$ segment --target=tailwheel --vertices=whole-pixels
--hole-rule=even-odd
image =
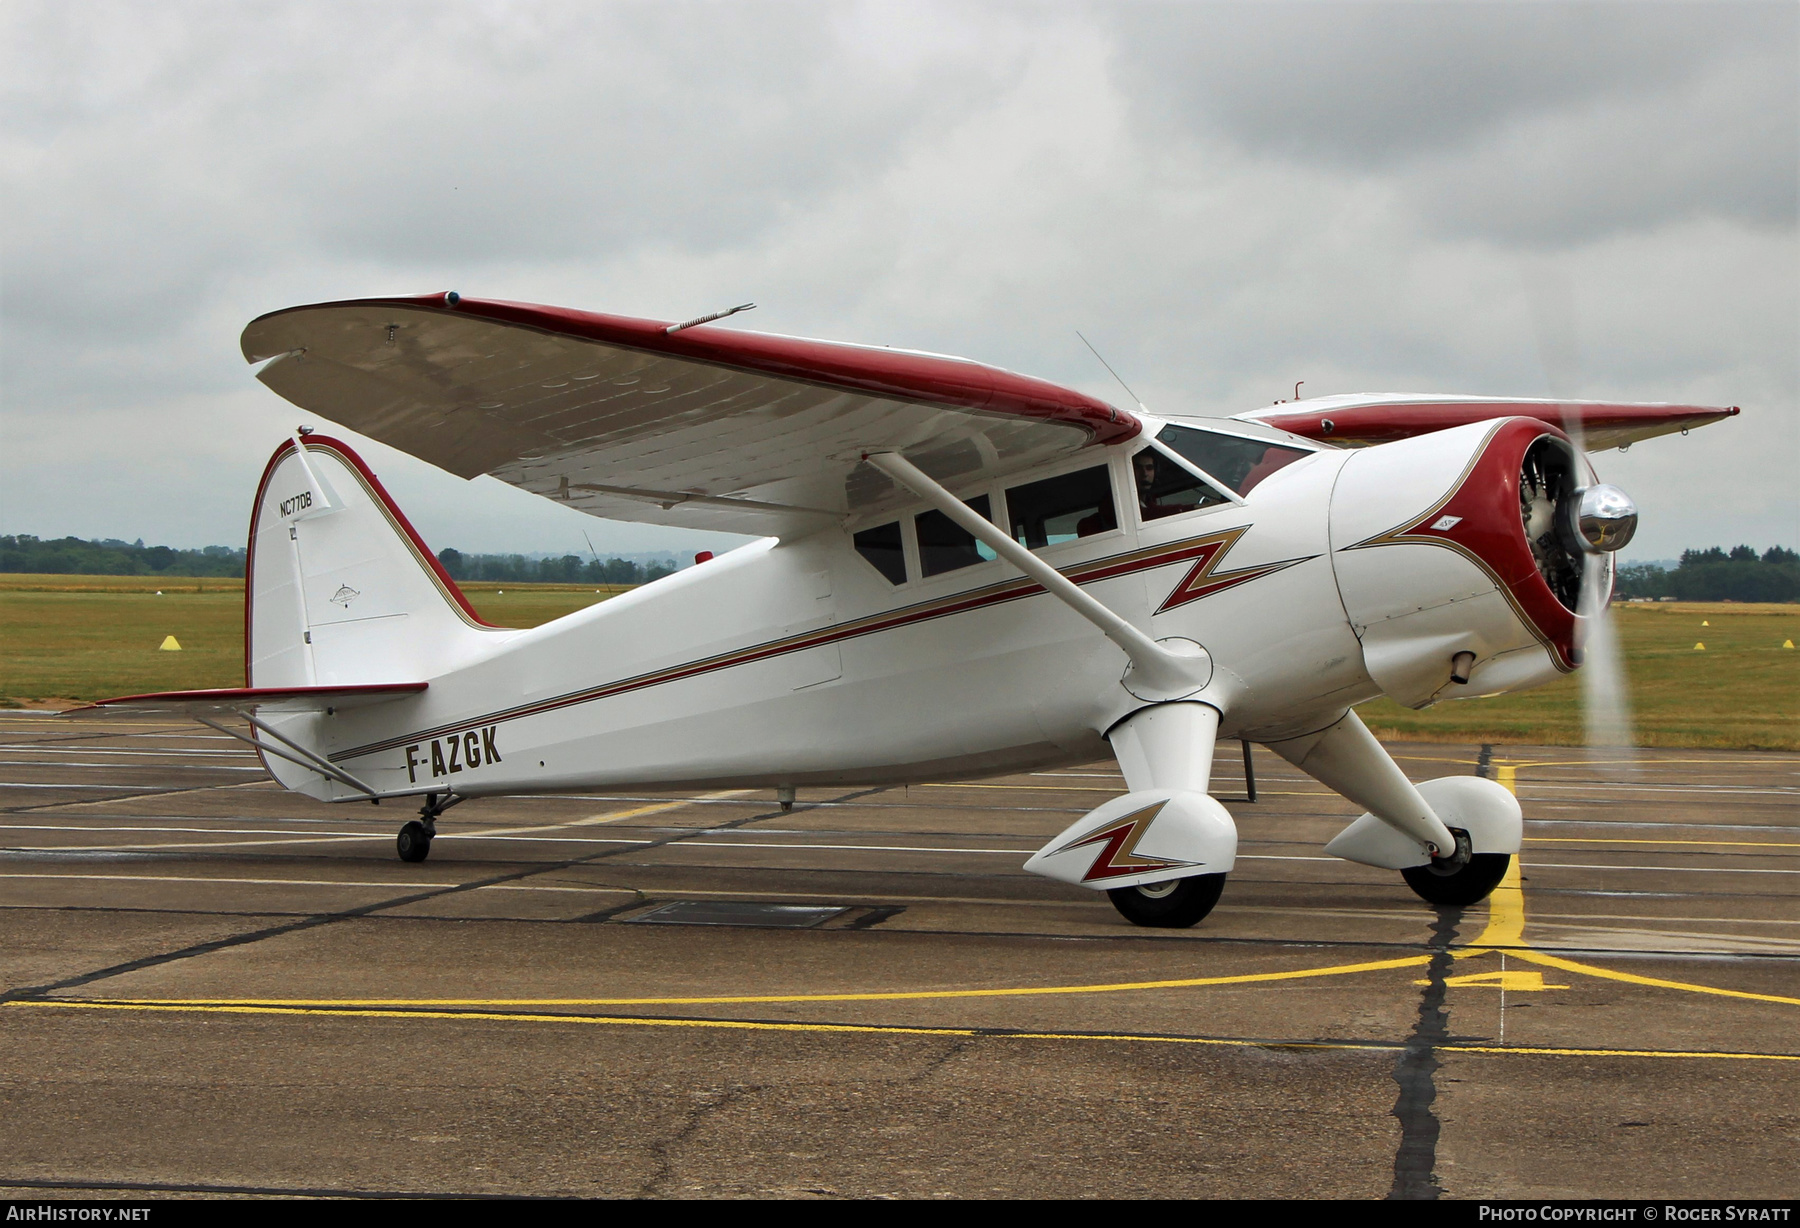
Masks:
[[[1109,890],[1107,894],[1119,913],[1135,925],[1162,928],[1184,928],[1192,926],[1207,916],[1219,900],[1227,875],[1219,873],[1193,876],[1136,886]]]
[[[1409,887],[1426,902],[1442,906],[1468,906],[1485,899],[1503,879],[1511,863],[1511,854],[1489,853],[1473,853],[1459,866],[1448,859],[1435,860],[1425,865],[1403,869],[1402,874]]]
[[[397,851],[401,860],[413,863],[423,862],[429,855],[433,834],[423,821],[415,819],[404,824],[398,833],[397,842]]]

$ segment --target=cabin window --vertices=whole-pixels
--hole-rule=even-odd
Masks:
[[[856,551],[894,585],[903,584],[908,580],[900,522],[896,521],[858,532],[853,535],[853,543]]]
[[[1266,441],[1180,426],[1169,425],[1157,435],[1157,439],[1197,467],[1241,496],[1246,496],[1258,484],[1276,471],[1308,455],[1309,451]]]
[[[956,570],[996,558],[994,551],[940,511],[932,510],[916,516],[915,523],[922,575],[928,577]],[[985,519],[992,520],[989,497],[981,495],[966,500],[968,505]]]
[[[1132,467],[1141,521],[1145,522],[1209,506],[1231,502],[1226,496],[1153,447],[1145,447],[1132,457]]]
[[[1006,495],[1013,537],[1031,550],[1115,529],[1118,525],[1108,467],[1103,465],[1011,488]]]

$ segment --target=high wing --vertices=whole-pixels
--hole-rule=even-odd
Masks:
[[[299,306],[255,319],[243,332],[242,349],[263,383],[299,407],[468,478],[484,473],[605,518],[758,534],[797,534],[910,497],[861,459],[876,451],[899,451],[938,480],[1019,469],[1139,433],[1138,419],[1094,397],[956,357],[663,322],[439,294]]]
[[[1377,444],[1498,417],[1529,416],[1559,427],[1578,419],[1588,451],[1625,446],[1640,440],[1693,428],[1739,414],[1739,408],[1647,403],[1564,402],[1547,399],[1499,398],[1447,395],[1376,394],[1332,396],[1282,403],[1235,416],[1242,420],[1257,421],[1305,437],[1348,445]]]

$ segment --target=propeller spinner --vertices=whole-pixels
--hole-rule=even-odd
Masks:
[[[1572,529],[1581,549],[1590,553],[1615,552],[1630,542],[1637,526],[1638,514],[1635,504],[1623,490],[1611,484],[1598,483],[1575,491],[1567,504],[1573,522]]]

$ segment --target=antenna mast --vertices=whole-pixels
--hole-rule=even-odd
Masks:
[[[1076,330],[1078,337],[1102,364],[1144,413],[1149,413],[1148,409],[1107,361],[1079,330]]]

